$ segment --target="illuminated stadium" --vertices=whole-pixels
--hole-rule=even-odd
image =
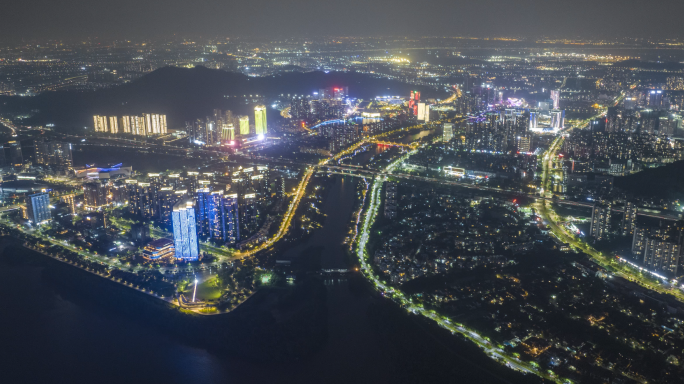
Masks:
[[[106,164],[101,166],[93,164],[85,164],[85,166],[77,167],[74,168],[74,173],[77,178],[97,179],[122,178],[129,178],[133,170],[131,166],[123,166],[123,162],[118,164]]]

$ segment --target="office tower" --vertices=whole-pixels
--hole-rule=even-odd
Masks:
[[[49,194],[45,192],[40,193],[31,194],[26,197],[26,207],[28,220],[34,225],[39,225],[51,220]]]
[[[172,217],[175,253],[175,258],[189,261],[197,260],[199,257],[199,242],[197,234],[196,220],[194,202],[193,198],[188,196],[182,199],[175,204],[173,208]]]
[[[85,206],[91,208],[98,208],[107,205],[108,203],[107,199],[108,191],[107,185],[97,182],[83,184],[85,202]]]
[[[243,115],[239,117],[239,134],[242,135],[249,135],[250,131],[249,122],[249,118],[247,115]]]
[[[425,103],[418,103],[418,107],[417,120],[422,121],[428,122],[429,120],[429,105]]]
[[[560,109],[559,103],[560,97],[560,91],[558,90],[551,90],[550,93],[550,97],[552,101],[552,108],[555,109]]]
[[[590,236],[596,240],[600,240],[605,239],[609,231],[611,211],[611,204],[598,204],[598,203],[593,206],[590,232]]]
[[[19,166],[23,165],[23,159],[21,143],[17,141],[11,141],[5,146],[9,148],[9,164],[15,166]]]
[[[448,142],[452,140],[454,135],[453,132],[454,124],[452,123],[444,123],[443,128],[443,140],[444,142]]]
[[[110,116],[109,119],[109,132],[113,134],[115,134],[119,133],[119,129],[118,118],[115,116]]]
[[[108,126],[108,120],[106,116],[94,115],[93,117],[94,127],[94,131],[97,132],[107,132],[109,131]]]
[[[36,164],[50,165],[67,167],[69,168],[73,166],[73,162],[71,145],[70,143],[58,142],[34,141],[35,155],[35,160]]]
[[[256,105],[254,111],[255,109],[255,130],[257,135],[263,135],[267,134],[267,126],[266,107],[263,105]]]
[[[71,214],[75,214],[76,213],[75,204],[75,198],[74,194],[67,194],[69,195],[64,195],[60,196],[59,200],[62,204],[63,203],[67,204],[69,213]]]
[[[636,224],[637,214],[637,208],[633,202],[626,202],[624,208],[624,212],[622,221],[621,226],[621,231],[623,236],[633,236]]]
[[[646,240],[643,263],[646,268],[658,272],[666,272],[676,276],[678,267],[681,248],[680,244],[671,241],[667,241],[653,237]]]

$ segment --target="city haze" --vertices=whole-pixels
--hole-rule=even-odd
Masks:
[[[370,2],[355,0],[345,2],[298,0],[289,2],[266,0],[235,2],[208,0],[193,2],[175,0],[167,1],[154,0],[138,1],[124,0],[101,2],[74,0],[55,2],[44,0],[6,2],[0,18],[0,35],[5,42],[35,39],[139,39],[178,36],[206,37],[223,36],[262,36],[266,37],[399,35],[404,36],[516,36],[531,37],[548,36],[606,38],[632,37],[651,38],[674,38],[683,36],[679,19],[684,7],[681,1],[669,0],[655,2],[603,0],[552,1],[530,0],[513,2],[497,0],[477,1],[463,1],[430,0],[421,2],[403,0],[393,1],[381,0]]]

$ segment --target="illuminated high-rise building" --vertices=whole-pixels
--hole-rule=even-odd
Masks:
[[[107,205],[107,201],[108,189],[106,185],[98,182],[91,182],[83,185],[85,204],[86,207],[94,208],[98,208]]]
[[[171,216],[173,207],[178,200],[180,196],[174,191],[173,187],[161,187],[157,193],[157,197],[156,201],[157,203],[156,216],[161,222],[167,223],[171,220]]]
[[[648,107],[651,108],[656,109],[660,109],[663,105],[663,94],[662,90],[658,89],[653,89],[649,91],[648,96]]]
[[[266,107],[263,105],[257,105],[254,110],[255,112],[255,133],[258,135],[267,135],[267,124]]]
[[[230,141],[235,140],[235,129],[233,123],[228,123],[224,121],[223,123],[222,121],[221,134],[221,139],[224,141]]]
[[[621,231],[623,236],[633,236],[636,225],[637,213],[637,208],[633,202],[626,202],[624,208],[624,213],[621,225]]]
[[[145,136],[152,135],[163,135],[167,133],[167,128],[166,115],[144,113],[142,116],[131,116],[127,115],[120,118],[113,116],[108,117],[97,115],[93,116],[94,128],[95,132],[105,132],[117,134],[120,133]]]
[[[195,213],[194,200],[190,197],[186,197],[177,202],[173,208],[172,219],[175,253],[176,258],[188,261],[197,260],[199,257],[199,242],[197,234],[196,219]]]
[[[116,134],[119,132],[119,128],[118,119],[116,116],[110,116],[109,119],[109,133]]]
[[[452,140],[454,133],[453,135],[454,124],[452,123],[444,123],[443,128],[443,140],[444,142],[448,142]]]
[[[417,120],[422,121],[428,122],[429,120],[429,105],[425,103],[420,102],[419,104],[418,102]]]
[[[120,125],[123,133],[136,135],[140,135],[141,129],[141,122],[139,116],[124,116],[121,118]]]
[[[70,214],[75,214],[76,212],[75,199],[75,195],[73,194],[66,194],[68,195],[64,195],[60,196],[59,200],[62,204],[63,203],[67,204],[68,208]]]
[[[210,238],[219,241],[234,243],[239,240],[238,196],[237,194],[224,194],[224,191],[211,191],[207,188],[197,190],[196,194],[197,202],[197,209],[196,218],[198,233],[202,238]]]
[[[592,211],[592,216],[590,230],[590,236],[597,240],[603,240],[607,235],[609,231],[610,227],[611,208],[611,204],[595,204]]]
[[[45,192],[40,193],[35,193],[27,196],[26,199],[27,216],[32,225],[37,225],[43,224],[51,219],[49,194]]]
[[[223,198],[221,202],[222,206],[222,225],[223,241],[230,243],[235,243],[240,240],[240,231],[238,205],[238,195],[234,193],[232,194],[224,194]]]
[[[9,156],[10,164],[14,166],[19,166],[23,165],[23,155],[21,143],[18,141],[9,141],[6,146],[9,148]]]
[[[550,93],[550,97],[552,101],[552,109],[560,109],[559,101],[560,99],[560,91],[558,90],[551,90]]]
[[[166,115],[154,114],[145,113],[143,116],[145,127],[145,134],[149,136],[150,135],[162,135],[167,133]]]
[[[59,142],[49,141],[51,142],[43,141],[34,141],[35,155],[35,161],[37,164],[61,166],[68,167],[72,167],[73,163],[71,147],[70,143]]]
[[[209,211],[211,208],[211,204],[210,200],[211,196],[211,192],[209,188],[198,188],[195,192],[195,199],[196,203],[195,208],[197,232],[200,237],[204,239],[209,238]]]
[[[529,136],[518,136],[516,139],[516,148],[517,152],[522,153],[529,153],[530,151],[531,144]]]
[[[676,277],[681,250],[681,245],[676,242],[670,241],[666,241],[656,237],[652,237],[646,240],[643,262],[644,266],[653,271],[669,273]]]
[[[243,115],[239,117],[239,134],[242,135],[249,135],[250,131],[250,127],[249,118],[247,115]]]
[[[108,121],[106,116],[95,115],[93,116],[94,130],[96,132],[107,132],[109,131],[108,126]]]

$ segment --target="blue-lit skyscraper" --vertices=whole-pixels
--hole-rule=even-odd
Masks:
[[[195,194],[196,202],[196,212],[197,234],[203,239],[207,239],[210,235],[209,214],[210,208],[211,193],[209,188],[201,188],[196,190]]]
[[[194,200],[192,197],[186,197],[175,204],[173,208],[172,217],[175,251],[175,258],[191,261],[199,258],[199,245],[195,213]]]
[[[197,203],[197,213],[196,218],[197,222],[198,232],[201,238],[210,238],[214,240],[231,243],[234,243],[239,240],[239,223],[237,199],[237,194],[230,194],[224,195],[224,191],[216,191],[210,192],[209,189],[198,189],[196,193]]]
[[[51,214],[49,204],[49,194],[44,192],[29,195],[26,197],[27,215],[30,222],[34,225],[39,225],[51,220]]]
[[[209,235],[212,239],[225,241],[225,230],[223,218],[224,214],[222,202],[223,198],[223,191],[214,191],[209,194],[207,198],[207,207],[206,211],[209,230]]]
[[[235,194],[228,194],[224,195],[222,200],[223,214],[224,241],[231,243],[235,243],[240,240],[240,236],[238,206],[238,196],[236,192]]]

